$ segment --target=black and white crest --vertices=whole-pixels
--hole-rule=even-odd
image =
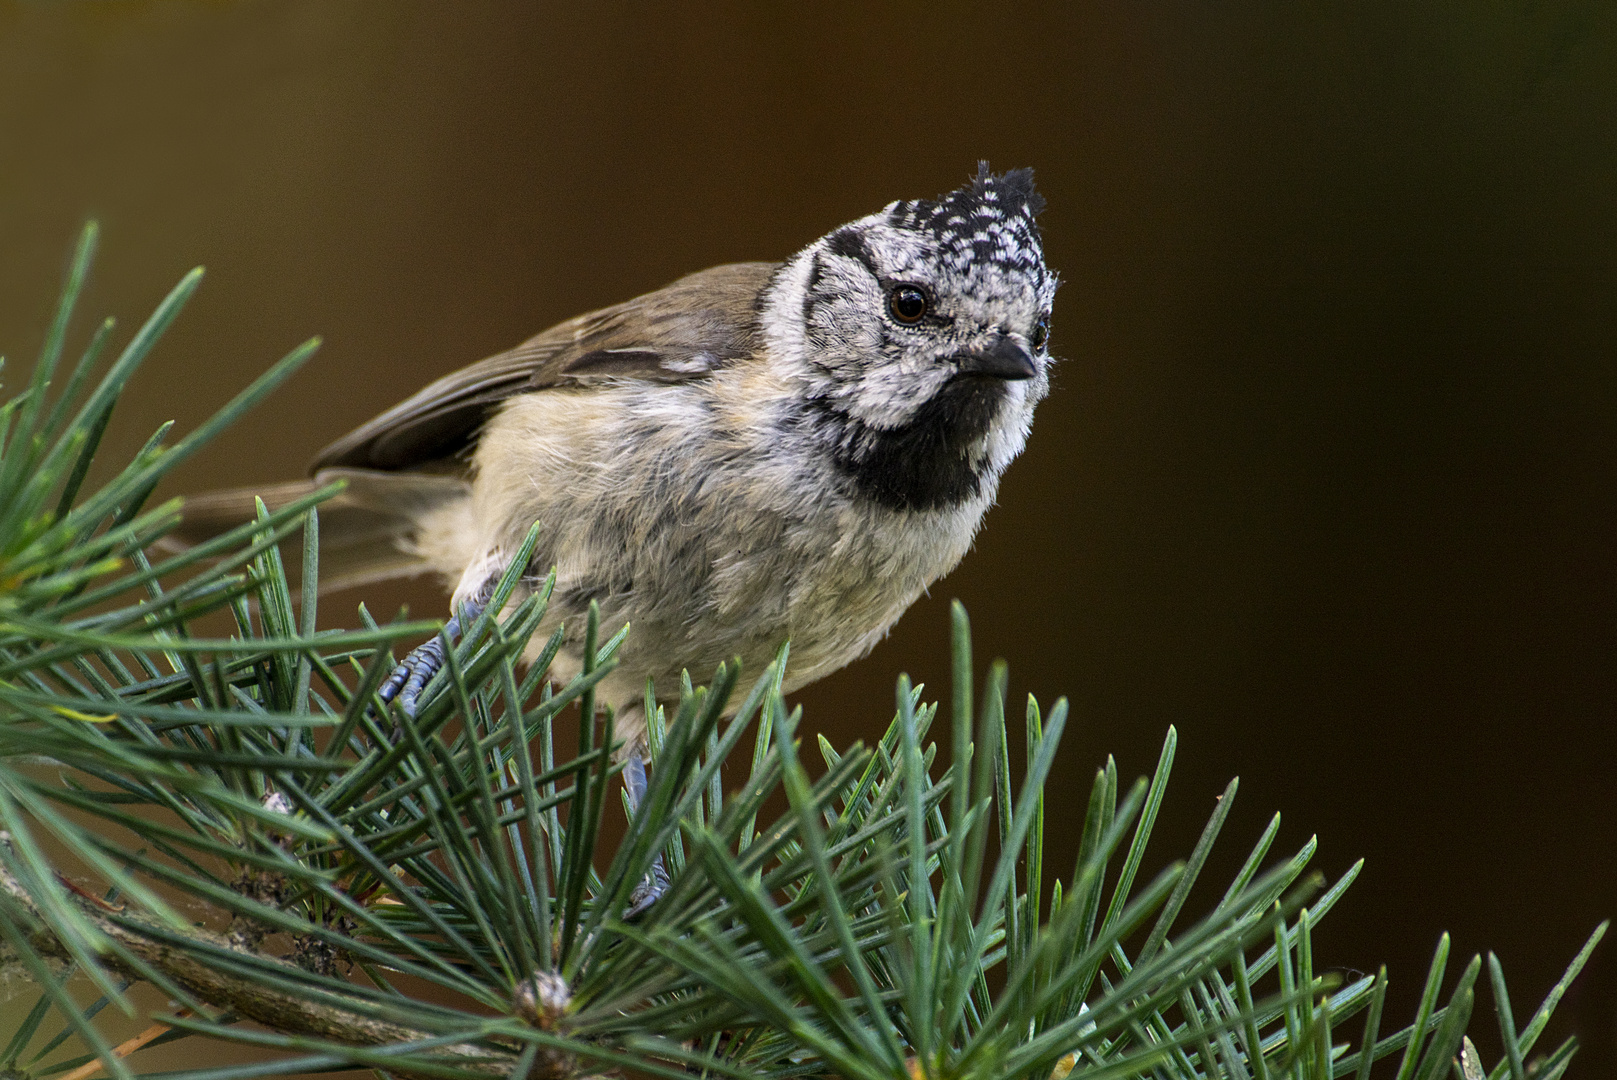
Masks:
[[[1043,210],[1044,200],[1035,189],[1032,169],[1022,168],[995,177],[984,160],[972,182],[935,200],[911,200],[892,203],[887,212],[890,225],[928,232],[937,240],[939,261],[962,273],[974,265],[994,264],[1004,269],[1038,275],[1041,286],[1046,270],[1036,216]]]

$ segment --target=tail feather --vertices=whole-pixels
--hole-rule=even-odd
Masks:
[[[167,551],[185,550],[255,519],[257,498],[272,510],[290,503],[337,479],[347,482],[346,490],[320,505],[320,593],[388,579],[429,573],[436,570],[417,553],[413,542],[421,518],[469,495],[467,482],[452,476],[349,469],[326,469],[312,479],[208,493],[184,499],[182,523],[159,543]],[[301,566],[301,557],[292,551],[287,561],[291,570]],[[294,549],[301,545],[297,534],[288,539]]]

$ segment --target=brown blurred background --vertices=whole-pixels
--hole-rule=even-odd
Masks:
[[[104,223],[103,253],[83,317],[118,314],[124,338],[187,267],[208,264],[208,282],[127,395],[107,446],[117,460],[169,417],[188,430],[305,335],[326,335],[315,364],[182,473],[173,492],[297,476],[317,448],[442,373],[510,345],[554,322],[721,261],[783,257],[846,219],[957,185],[980,159],[1039,170],[1049,261],[1064,275],[1052,348],[1067,360],[975,552],[865,661],[801,694],[810,724],[841,745],[886,723],[899,670],[942,688],[948,598],[970,606],[980,654],[1010,659],[1014,695],[1071,696],[1075,711],[1054,789],[1053,864],[1069,866],[1089,775],[1112,752],[1126,778],[1150,770],[1167,724],[1178,725],[1182,750],[1155,843],[1154,866],[1186,853],[1229,775],[1245,784],[1211,875],[1231,872],[1273,809],[1285,811],[1281,848],[1321,835],[1320,865],[1334,876],[1364,855],[1365,876],[1321,928],[1317,957],[1346,969],[1392,968],[1389,1021],[1407,1022],[1437,934],[1451,929],[1458,957],[1496,948],[1525,1016],[1598,920],[1617,913],[1617,802],[1612,796],[1617,646],[1617,9],[1594,1],[1244,5],[1071,3],[755,6],[432,4],[379,2],[9,4],[0,10],[0,349],[25,364],[39,343],[75,228],[89,215]],[[1540,1046],[1577,1031],[1587,1046],[1572,1076],[1617,1076],[1617,949],[1606,945]],[[427,584],[365,591],[373,610],[441,611],[442,595]],[[1474,1031],[1496,1049],[1490,998],[1481,992]],[[354,592],[325,608],[351,614]]]

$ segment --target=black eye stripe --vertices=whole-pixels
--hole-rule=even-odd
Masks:
[[[805,325],[812,323],[815,308],[817,304],[817,295],[816,291],[820,281],[823,270],[820,254],[816,253],[812,260],[809,274],[803,294],[801,304],[802,309],[801,314]]]
[[[843,228],[830,237],[828,249],[834,254],[853,259],[861,263],[872,277],[881,279],[862,231],[851,228]]]

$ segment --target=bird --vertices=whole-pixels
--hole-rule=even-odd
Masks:
[[[186,501],[180,541],[202,539],[246,519],[257,495],[279,505],[339,478],[347,488],[320,510],[323,588],[436,572],[452,590],[446,639],[481,612],[536,521],[539,537],[522,582],[530,590],[554,568],[555,583],[536,643],[563,629],[550,677],[567,681],[583,668],[584,616],[593,602],[604,625],[632,628],[596,698],[616,711],[632,805],[644,789],[645,691],[677,701],[683,671],[709,671],[732,657],[759,671],[788,640],[792,659],[783,687],[789,693],[867,654],[926,589],[965,557],[1050,385],[1050,317],[1059,277],[1046,266],[1038,217],[1044,205],[1029,168],[995,174],[981,162],[973,178],[938,198],[900,200],[829,232],[781,263],[736,263],[692,273],[659,290],[563,322],[506,351],[444,376],[321,451],[304,481],[195,497]],[[434,639],[408,656],[382,688],[409,711],[442,662],[443,639]]]

